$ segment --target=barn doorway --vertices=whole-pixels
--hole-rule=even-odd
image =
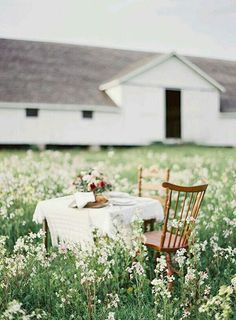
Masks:
[[[166,90],[165,94],[166,100],[166,138],[170,138],[179,139],[181,138],[181,91],[179,90]]]

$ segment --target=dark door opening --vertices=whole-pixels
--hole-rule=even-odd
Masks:
[[[166,90],[166,138],[181,138],[181,94],[180,90]]]

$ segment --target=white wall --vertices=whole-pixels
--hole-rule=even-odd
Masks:
[[[219,93],[216,91],[205,91],[187,90],[183,90],[181,95],[182,101],[182,139],[187,142],[192,142],[203,143],[208,140],[212,135],[214,138],[214,124],[218,116],[219,112]]]
[[[183,129],[183,140],[185,141],[208,145],[213,145],[236,146],[236,115],[220,113],[220,95],[212,92],[203,91],[199,92],[188,90],[182,92],[182,105],[183,111],[182,115]]]
[[[11,108],[5,109],[0,108],[0,143],[17,144],[79,144],[83,145],[104,144],[123,144],[124,140],[124,136],[121,134],[122,120],[120,113],[114,113],[94,112],[94,116],[93,119],[83,119],[80,111],[56,110],[50,109],[39,110],[39,117],[25,117],[25,109],[15,109]]]
[[[150,126],[149,131],[145,130],[139,123],[135,121],[135,115],[131,109],[120,108],[116,107],[118,110],[111,112],[110,105],[99,111],[94,111],[93,119],[83,119],[81,110],[64,108],[56,109],[49,105],[39,109],[38,117],[26,117],[25,113],[25,109],[21,103],[19,106],[15,103],[15,108],[0,105],[0,144],[65,144],[72,145],[76,144],[81,145],[137,145],[146,144],[152,141],[152,136],[153,126]],[[31,104],[30,106],[26,104],[25,108],[37,108],[40,106]],[[148,119],[150,114],[142,114]],[[141,133],[143,129],[145,134]],[[89,109],[89,107],[83,109]]]
[[[215,129],[217,140],[216,145],[220,145],[235,146],[236,148],[236,114],[227,114],[229,115],[224,114],[220,114],[215,125]],[[214,144],[213,143],[213,141],[211,142],[210,138],[208,143]]]
[[[128,81],[129,84],[140,86],[149,86],[169,88],[183,88],[207,90],[214,90],[214,88],[209,82],[204,79],[193,70],[192,70],[176,57],[174,56],[168,60],[156,66],[151,69],[146,71],[141,74],[136,76]]]
[[[124,126],[127,133],[127,138],[140,144],[145,144],[149,143],[160,140],[159,141],[163,140],[163,125],[164,127],[163,118],[163,97],[162,90],[157,90],[154,88],[145,88],[145,90],[137,90],[137,87],[133,86],[129,86],[123,85],[123,111],[125,120],[124,122]]]

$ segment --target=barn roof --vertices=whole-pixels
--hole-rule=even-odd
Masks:
[[[0,102],[25,102],[61,104],[98,105],[111,106],[115,106],[114,102],[103,92],[98,89],[100,85],[118,74],[123,70],[131,69],[161,54],[115,49],[76,45],[5,39],[0,39]],[[215,59],[192,57],[186,57],[188,59],[225,88],[226,92],[221,95],[221,111],[226,112],[236,112],[236,61],[230,61]]]

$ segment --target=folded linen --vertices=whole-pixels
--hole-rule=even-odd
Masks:
[[[76,207],[80,209],[84,207],[90,202],[95,202],[95,196],[93,192],[76,192],[74,195],[74,201],[68,206],[72,207]]]

